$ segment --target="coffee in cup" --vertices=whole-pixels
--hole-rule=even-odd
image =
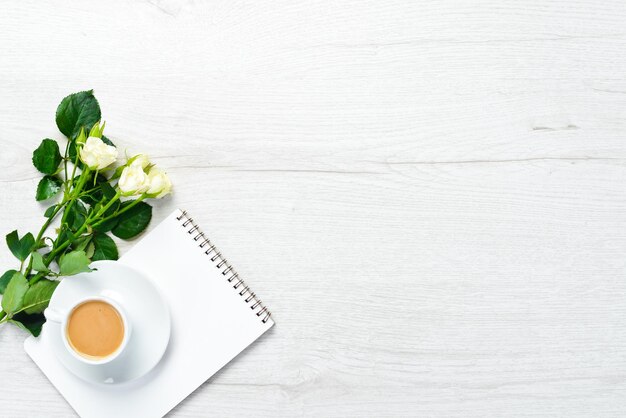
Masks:
[[[75,307],[69,315],[66,327],[66,334],[70,347],[80,355],[93,360],[104,359],[117,351],[123,343],[125,332],[124,322],[121,315],[113,305],[103,300],[88,300]]]
[[[62,339],[67,350],[77,359],[84,363],[94,365],[101,365],[112,361],[124,351],[129,339],[131,331],[131,325],[128,321],[124,312],[118,304],[107,297],[101,296],[94,296],[85,298],[76,302],[67,310],[48,307],[44,313],[46,319],[61,324]]]

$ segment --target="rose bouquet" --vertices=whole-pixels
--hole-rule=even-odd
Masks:
[[[3,295],[1,303],[0,323],[9,322],[38,336],[45,319],[43,313],[62,277],[90,271],[90,262],[100,260],[116,260],[118,256],[117,246],[110,234],[123,240],[132,239],[146,229],[152,217],[152,207],[144,200],[161,198],[171,192],[171,183],[166,174],[148,160],[146,155],[140,154],[129,157],[118,163],[118,149],[104,134],[105,123],[101,123],[101,110],[92,90],[66,96],[56,110],[56,122],[59,129],[67,138],[62,155],[56,140],[44,139],[33,153],[33,165],[44,175],[38,184],[35,197],[37,201],[51,201],[44,214],[45,220],[38,234],[11,232],[5,238],[11,252],[17,259],[18,268],[6,271],[0,278],[0,291]]]

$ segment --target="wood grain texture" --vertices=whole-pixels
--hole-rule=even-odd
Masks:
[[[622,417],[626,415],[626,130],[626,4],[622,1],[342,1],[201,1],[197,0],[25,1],[8,0],[0,3],[0,230],[35,229],[42,221],[42,207],[32,198],[39,176],[30,165],[30,154],[44,136],[59,138],[52,115],[62,95],[93,87],[102,105],[108,135],[122,148],[147,152],[172,175],[176,195],[156,206],[156,221],[178,206],[188,209],[273,310],[277,326],[175,409],[171,417],[503,417]],[[66,417],[74,413],[21,349],[24,333],[6,327],[0,333],[1,416]],[[7,250],[0,252],[1,266],[13,266]]]

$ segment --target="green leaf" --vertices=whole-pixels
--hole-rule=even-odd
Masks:
[[[40,313],[31,315],[21,312],[17,314],[9,321],[20,328],[29,332],[34,336],[37,337],[40,335],[43,325],[46,321],[45,316]]]
[[[100,202],[103,196],[106,188],[107,193],[109,192],[108,188],[112,188],[111,187],[106,177],[100,174],[98,174],[95,179],[96,186],[90,186],[94,184],[94,180],[92,176],[87,182],[87,185],[92,187],[84,190],[84,194],[80,199],[91,206],[93,206]]]
[[[98,122],[93,125],[87,137],[91,137],[102,138],[105,125],[105,123],[101,124]]]
[[[127,240],[133,238],[145,230],[150,222],[152,215],[152,207],[148,204],[144,202],[140,202],[126,212],[118,216],[120,223],[113,228],[112,233],[119,238]],[[134,201],[126,201],[121,206],[121,210],[133,202]]]
[[[93,227],[94,230],[102,233],[111,231],[113,229],[117,226],[120,220],[119,217],[114,217],[97,225]],[[120,202],[116,200],[111,206],[103,215],[103,218],[114,215],[116,211],[120,208]]]
[[[101,119],[101,112],[98,102],[93,94],[93,90],[90,90],[72,94],[64,98],[59,105],[56,112],[56,122],[60,131],[70,139],[75,139],[83,126],[88,132],[93,125]]]
[[[102,193],[99,186],[98,187],[88,190],[84,191],[82,197],[81,195],[81,200],[85,203],[92,207],[94,207],[99,203],[102,198]]]
[[[32,268],[37,271],[49,271],[48,267],[46,266],[44,262],[43,257],[40,253],[34,251],[31,255],[33,261]]]
[[[72,244],[72,249],[75,250],[85,250],[85,249],[91,241],[92,237],[91,235],[85,235],[76,239]]]
[[[89,267],[90,261],[86,254],[84,250],[75,250],[62,256],[59,261],[60,275],[69,276],[84,272],[88,272],[92,270]]]
[[[102,138],[101,138],[104,143],[111,146],[115,146],[115,144],[109,139],[105,136],[103,134]]]
[[[75,139],[74,143],[80,145],[84,145],[86,142],[87,137],[85,131],[86,130],[82,127],[81,127],[78,135]]]
[[[0,278],[0,294],[4,293],[7,286],[10,281],[15,273],[17,273],[17,271],[11,269],[4,273]]]
[[[108,182],[104,182],[100,184],[100,187],[105,198],[106,197],[108,201],[112,199],[116,196],[116,192],[114,188]]]
[[[6,241],[9,248],[13,255],[21,261],[25,261],[28,256],[32,250],[35,244],[35,240],[32,234],[28,232],[23,238],[19,239],[17,231],[13,231],[6,236]]]
[[[65,210],[69,211],[67,215],[66,221],[72,231],[76,231],[83,226],[86,220],[87,214],[87,210],[84,205],[80,200],[76,200],[72,206]]]
[[[113,175],[111,176],[111,180],[115,180],[120,178],[123,171],[126,167],[126,165],[124,165],[116,168]]]
[[[52,216],[55,211],[57,207],[57,205],[55,204],[46,209],[45,214],[44,212],[44,217],[48,218],[52,217]]]
[[[95,250],[95,246],[93,242],[90,242],[85,250],[86,256],[91,259],[93,257]]]
[[[35,245],[35,241],[34,236],[30,233],[28,233],[22,237],[20,241],[21,251],[24,256],[24,260],[27,258],[29,253],[31,252]]]
[[[23,305],[23,299],[29,287],[28,281],[21,272],[15,272],[13,275],[5,290],[1,303],[2,308],[7,314],[11,315],[20,309]]]
[[[59,283],[58,281],[53,281],[45,279],[42,279],[29,288],[24,296],[22,310],[28,314],[40,313],[45,310],[55,290]]]
[[[20,242],[17,230],[15,230],[10,233],[6,235],[6,242],[8,247],[13,254],[15,256],[19,259],[21,255],[21,249]]]
[[[106,234],[95,234],[92,241],[95,247],[94,253],[92,257],[92,261],[105,260],[117,260],[119,256],[117,247],[114,241]]]
[[[54,196],[61,190],[62,182],[59,178],[47,175],[42,178],[38,185],[36,193],[36,200],[40,201],[48,199]]]
[[[94,230],[103,233],[108,232],[112,230],[118,225],[119,221],[120,220],[116,217],[111,219],[110,219],[98,225],[93,227]]]
[[[62,159],[57,142],[51,139],[44,139],[39,146],[33,153],[32,161],[35,167],[41,172],[45,174],[54,174],[61,163]]]

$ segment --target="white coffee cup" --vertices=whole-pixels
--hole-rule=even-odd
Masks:
[[[60,330],[62,339],[66,349],[76,359],[84,363],[92,365],[100,365],[108,363],[120,356],[127,346],[131,332],[131,326],[123,309],[114,301],[109,298],[102,296],[94,296],[84,298],[78,301],[70,308],[66,310],[53,309],[49,307],[43,312],[47,320],[61,324]],[[120,314],[124,329],[124,334],[122,342],[116,350],[108,356],[96,359],[87,357],[82,355],[73,348],[68,338],[67,330],[69,319],[76,308],[83,304],[92,301],[98,301],[106,303],[112,306]]]

